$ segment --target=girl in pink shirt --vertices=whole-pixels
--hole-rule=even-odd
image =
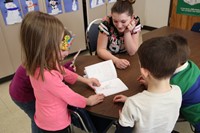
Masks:
[[[64,83],[61,81],[65,80],[68,84],[74,84],[77,80],[89,85],[92,89],[94,85],[99,86],[99,81],[93,78],[90,79],[84,78],[68,70],[61,66],[59,62],[62,56],[60,51],[60,47],[64,33],[64,27],[62,23],[55,17],[38,11],[34,11],[27,14],[23,20],[21,26],[20,34],[23,54],[23,64],[30,78],[31,83],[34,90],[36,101],[36,110],[34,118],[37,125],[43,132],[47,132],[66,133],[71,122],[70,114],[67,109],[67,106],[70,105],[78,107],[83,108],[87,105],[92,106],[99,103],[103,101],[104,97],[103,95],[93,95],[87,98],[84,97],[76,93]]]
[[[26,69],[22,66],[24,65],[20,65],[16,71],[14,76],[9,86],[9,93],[14,103],[28,115],[31,120],[31,132],[34,133],[41,133],[40,129],[39,129],[35,123],[34,119],[35,109],[35,98],[33,90],[29,77],[26,73]],[[72,34],[66,29],[65,28],[64,35],[64,39],[63,37],[61,48],[61,56],[63,60],[69,53],[69,46],[71,46],[72,42],[73,41],[68,42],[69,39],[73,38]],[[68,61],[70,62],[66,62],[63,66],[73,72],[77,69],[76,68],[73,64],[72,61]],[[68,47],[64,47],[66,49],[62,49],[63,45],[69,45]]]

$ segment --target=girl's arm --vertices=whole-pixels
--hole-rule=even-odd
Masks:
[[[102,94],[97,94],[89,96],[86,100],[86,105],[89,106],[93,106],[103,101],[105,96]]]
[[[104,33],[99,32],[97,44],[97,53],[99,57],[105,60],[112,60],[114,64],[115,64],[117,68],[122,69],[124,69],[130,65],[129,61],[125,59],[122,59],[118,58],[110,53],[107,49],[108,38],[106,34]]]
[[[84,83],[91,87],[93,90],[95,85],[96,86],[98,86],[96,87],[100,86],[100,84],[98,80],[94,78],[85,78],[81,76],[78,76],[77,81],[83,82]]]
[[[124,44],[127,51],[130,56],[131,54],[131,56],[135,54],[139,47],[139,31],[141,30],[141,26],[140,22],[139,17],[133,17],[131,21],[127,27],[127,28],[124,33]]]
[[[89,106],[93,106],[103,101],[105,96],[102,94],[94,94],[96,95],[92,95],[87,98],[86,99],[86,105]],[[78,76],[77,81],[78,81],[82,82],[86,84],[92,88],[94,89],[94,86],[100,86],[100,84],[98,80],[94,78],[91,78],[87,79],[89,78],[84,78],[80,76]]]
[[[110,60],[110,59],[114,61],[118,59],[118,58],[110,53],[107,49],[108,38],[106,34],[104,33],[99,32],[97,43],[97,52],[98,56],[105,60]]]
[[[96,95],[92,95],[87,98],[86,99],[86,105],[89,106],[93,106],[103,101],[105,96],[102,94],[94,94]],[[98,80],[94,78],[91,78],[87,79],[89,78],[84,78],[80,76],[78,76],[77,81],[78,81],[82,82],[86,84],[92,88],[95,89],[94,86],[100,86],[100,84]]]
[[[138,49],[139,47],[139,32],[138,32],[134,34],[134,32],[131,36],[131,32],[128,30],[126,30],[124,34],[124,44],[127,51],[130,56],[134,55]]]
[[[104,99],[104,95],[102,94],[98,94],[92,95],[87,98],[86,98],[75,92],[61,80],[60,79],[61,74],[59,72],[55,71],[51,72],[53,73],[48,73],[45,75],[46,79],[45,85],[49,91],[50,92],[57,97],[59,97],[65,101],[70,105],[72,106],[84,108],[87,104],[87,106],[92,106],[97,104],[103,101]],[[71,80],[71,82],[78,81],[80,81],[87,84],[91,87],[95,86],[93,85],[99,86],[100,84],[97,79],[92,78],[90,79],[84,78],[68,70],[67,71],[71,74],[67,76],[68,78],[69,76],[68,81]],[[45,84],[42,82],[41,82],[41,83]],[[72,76],[71,78],[69,77]],[[47,87],[48,86],[50,87]]]

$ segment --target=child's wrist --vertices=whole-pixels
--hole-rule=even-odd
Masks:
[[[133,32],[128,29],[127,28],[124,32],[124,35],[127,35],[132,33]]]
[[[119,59],[120,58],[114,57],[116,58],[112,59],[113,63],[116,64]]]

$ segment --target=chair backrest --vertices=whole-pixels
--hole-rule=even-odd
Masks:
[[[200,22],[195,22],[197,23],[194,23],[191,29],[191,31],[198,32],[200,33]]]
[[[70,106],[68,108],[71,114],[71,123],[75,126],[83,130],[88,133],[96,133],[97,131],[95,127],[92,122],[92,121],[89,116],[86,110],[84,109]]]
[[[93,55],[93,52],[96,52],[97,46],[97,41],[99,32],[98,28],[99,24],[100,23],[102,19],[96,19],[92,21],[88,26],[86,30],[86,39],[88,50],[89,48],[90,55]]]

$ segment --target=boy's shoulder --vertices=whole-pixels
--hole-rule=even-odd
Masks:
[[[180,96],[181,97],[182,97],[181,90],[181,88],[177,85],[173,85],[172,83],[171,87],[172,89],[171,93],[173,94],[174,93]]]
[[[161,98],[162,100],[162,97],[168,97],[166,96],[173,97],[173,96],[176,97],[175,95],[177,95],[177,97],[181,97],[182,96],[180,87],[177,85],[171,85],[171,89],[172,88],[169,92],[163,93],[158,93],[160,94],[156,93],[153,93],[146,90],[145,90],[142,92],[137,94],[130,97],[129,96],[126,102],[136,103],[137,102],[142,102],[146,100],[146,99],[149,100],[153,99],[157,99]]]
[[[200,76],[200,69],[199,68],[193,61],[189,60],[188,61],[176,69],[176,70],[173,75],[175,75],[171,78],[174,78],[178,76],[179,75],[184,75],[184,77],[188,77],[188,75],[194,74],[198,76],[199,74]]]
[[[198,68],[199,69],[198,65],[193,61],[191,60],[186,61],[193,67]]]

